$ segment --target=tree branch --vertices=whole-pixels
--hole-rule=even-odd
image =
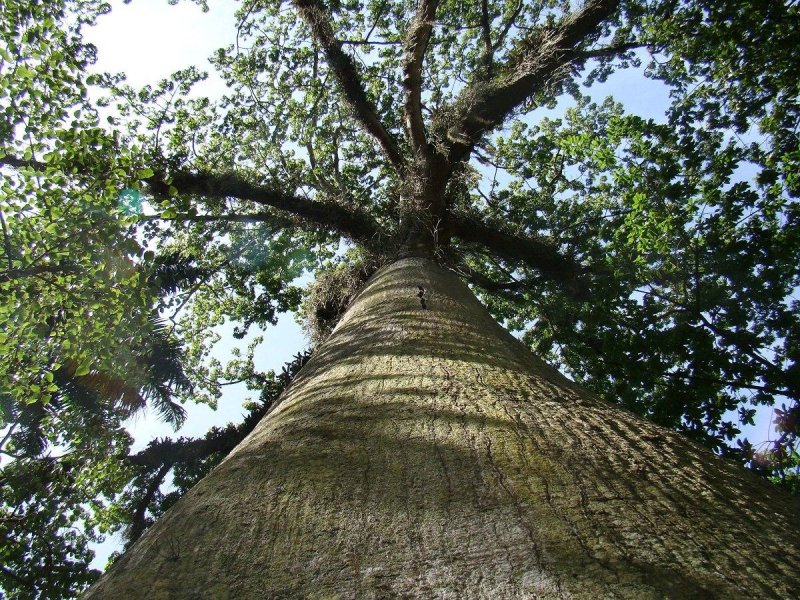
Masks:
[[[505,22],[501,31],[494,43],[493,50],[496,50],[500,48],[504,42],[511,28],[522,11],[524,4],[524,0],[518,0],[517,5],[508,20]]]
[[[177,440],[167,439],[158,440],[150,443],[146,448],[135,454],[128,457],[128,461],[134,465],[150,468],[168,464],[172,465],[200,460],[218,452],[226,454],[232,450],[245,436],[250,431],[228,426],[229,427],[219,431],[213,437],[209,435],[203,438],[196,438],[192,439],[182,438]]]
[[[593,58],[600,58],[614,56],[632,50],[647,47],[647,44],[639,42],[630,42],[626,43],[587,50],[576,53],[576,58],[580,60],[587,60]]]
[[[47,164],[41,161],[21,159],[10,155],[7,155],[0,157],[0,166],[9,166],[17,169],[26,167],[35,169],[44,170],[47,166]]]
[[[343,45],[385,45],[399,45],[403,43],[396,40],[391,40],[373,41],[366,39],[352,40],[354,39],[338,40]]]
[[[30,578],[23,577],[11,569],[3,565],[0,565],[0,572],[1,572],[8,577],[26,586],[30,589],[33,589],[34,580]]]
[[[331,24],[332,19],[329,11],[320,0],[293,0],[301,15],[310,27],[314,38],[324,52],[329,66],[340,85],[346,99],[364,129],[378,141],[391,164],[398,170],[403,170],[405,162],[396,142],[380,120],[374,106],[367,96],[359,74],[352,60],[342,49],[342,42],[335,37]]]
[[[69,265],[57,264],[50,264],[30,265],[26,267],[9,269],[5,272],[0,272],[0,283],[6,282],[29,277],[40,277],[46,274],[62,275],[65,274],[81,274],[78,269]]]
[[[407,32],[404,53],[404,76],[403,83],[405,90],[405,102],[404,109],[406,125],[414,152],[418,154],[426,152],[427,142],[421,105],[422,71],[423,59],[429,43],[435,19],[435,15],[439,0],[420,0],[416,15]]]
[[[19,423],[17,420],[10,425],[3,438],[0,442],[0,452],[2,452],[5,447],[6,443],[8,442]]]
[[[494,47],[491,38],[491,21],[489,15],[488,4],[488,0],[481,0],[481,37],[483,48],[483,53],[481,57],[481,65],[485,72],[486,77],[491,77],[494,58]]]
[[[545,276],[561,285],[573,298],[582,299],[586,292],[586,283],[581,277],[585,269],[572,260],[561,255],[551,244],[533,237],[523,237],[503,231],[495,226],[490,226],[476,219],[457,215],[452,215],[448,224],[453,234],[465,242],[478,243],[497,255],[509,260],[522,261]]]
[[[205,197],[233,197],[276,209],[322,228],[336,231],[353,240],[369,243],[382,234],[382,228],[369,215],[331,203],[322,203],[272,189],[251,184],[235,174],[192,173],[185,171],[172,173],[168,184],[159,173],[145,180],[155,196],[168,197],[170,186],[177,189],[179,193],[194,194]],[[246,222],[255,221],[280,220],[280,216],[263,213],[256,213],[251,215],[232,215],[224,217],[211,215],[183,216],[168,220],[201,222],[219,220]],[[44,170],[48,165],[42,162],[19,159],[12,156],[0,157],[0,164],[17,168],[27,167]],[[162,219],[158,216],[143,217],[146,221]],[[26,275],[28,272],[14,275]]]
[[[6,255],[9,273],[14,270],[13,263],[14,258],[13,255],[14,254],[9,231],[7,225],[3,212],[0,209],[0,226],[2,227],[2,231],[4,242],[4,248]]]
[[[155,495],[164,479],[173,466],[172,462],[168,462],[161,465],[159,469],[145,491],[145,493],[140,501],[137,505],[132,516],[131,525],[128,531],[128,541],[126,546],[130,546],[134,542],[140,537],[146,528],[146,512]]]
[[[663,374],[668,378],[684,380],[689,386],[694,382],[699,382],[719,384],[737,390],[745,390],[761,391],[773,395],[781,395],[793,397],[793,393],[791,389],[778,387],[767,385],[761,385],[700,375],[694,375],[690,373],[668,373]]]
[[[448,149],[448,162],[452,165],[467,158],[476,142],[486,133],[500,125],[508,115],[532,95],[561,77],[575,60],[585,59],[584,55],[576,49],[600,24],[614,13],[619,0],[589,0],[583,8],[569,15],[558,25],[551,29],[540,29],[523,41],[506,62],[497,68],[498,75],[488,82],[478,79],[462,91],[453,106],[441,116],[441,126],[446,128],[446,142]]]
[[[744,354],[763,367],[767,372],[772,374],[775,379],[777,379],[786,386],[786,391],[782,392],[788,396],[794,398],[800,398],[800,388],[796,381],[792,381],[789,376],[789,372],[785,371],[779,366],[764,358],[757,350],[750,345],[744,346],[735,339],[737,334],[718,327],[698,310],[693,310],[686,308],[685,310],[700,320],[702,325],[725,342],[735,348],[737,352]]]
[[[180,192],[209,197],[232,197],[277,209],[324,228],[336,230],[353,240],[368,241],[381,233],[381,228],[372,218],[365,214],[344,208],[335,204],[318,202],[264,187],[253,185],[234,174],[217,175],[211,174],[179,172],[172,175],[170,184]],[[170,187],[158,177],[152,177],[147,181],[154,193],[165,195]]]
[[[128,456],[127,460],[133,465],[151,469],[167,464],[175,465],[183,463],[190,463],[204,459],[216,453],[226,455],[248,435],[275,404],[284,390],[311,357],[311,351],[295,354],[292,361],[285,364],[277,378],[278,386],[264,386],[270,393],[264,398],[263,391],[261,404],[251,409],[242,422],[237,424],[229,423],[225,428],[214,428],[202,438],[181,438],[174,440],[167,438],[153,441],[144,449],[135,454]]]
[[[470,267],[464,261],[456,266],[456,271],[472,283],[488,292],[495,293],[510,299],[520,299],[515,292],[532,288],[531,282],[514,280],[505,282],[499,282]]]
[[[140,217],[139,222],[167,221],[200,223],[219,222],[250,223],[269,223],[274,221],[276,217],[272,213],[258,212],[260,213],[238,214],[206,215],[178,215],[174,217],[163,217],[160,215],[149,215]]]

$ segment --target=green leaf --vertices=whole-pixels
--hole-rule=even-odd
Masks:
[[[87,375],[90,371],[91,367],[91,363],[92,362],[88,361],[81,364],[75,371],[75,376],[80,377]]]

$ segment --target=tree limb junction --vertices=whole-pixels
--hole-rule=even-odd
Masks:
[[[342,49],[342,42],[337,39],[332,28],[332,16],[324,4],[318,0],[293,0],[301,15],[310,27],[314,38],[325,54],[328,65],[339,83],[345,97],[363,128],[377,140],[391,163],[398,171],[402,171],[405,161],[399,149],[396,141],[380,120],[374,105],[369,99],[364,89],[361,78],[351,58]]]

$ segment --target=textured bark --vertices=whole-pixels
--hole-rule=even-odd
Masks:
[[[297,377],[279,404],[215,470],[160,519],[89,592],[86,598],[654,598],[797,598],[797,566],[800,562],[797,501],[685,439],[590,396],[529,353],[491,318],[458,277],[423,258],[408,258],[382,269],[373,277],[332,334]]]
[[[438,0],[421,0],[417,8],[417,13],[406,34],[404,49],[403,83],[405,91],[404,117],[411,144],[416,155],[427,155],[428,151],[424,120],[422,113],[422,67],[425,53],[428,47],[433,29]]]

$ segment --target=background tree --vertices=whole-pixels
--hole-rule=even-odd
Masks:
[[[242,380],[265,393],[252,415],[261,414],[274,399],[278,380],[253,368],[254,346],[226,366],[211,360],[215,325],[233,321],[238,337],[273,322],[278,312],[298,309],[302,299],[317,339],[323,339],[363,281],[379,266],[400,255],[430,254],[469,281],[496,318],[521,334],[527,345],[595,393],[745,464],[789,488],[797,488],[798,376],[798,124],[797,7],[793,2],[482,1],[243,2],[236,44],[213,57],[229,89],[218,103],[188,94],[204,75],[193,67],[137,91],[116,74],[90,74],[94,51],[79,34],[109,7],[99,1],[5,2],[0,53],[3,266],[0,343],[3,474],[3,565],[0,580],[9,594],[54,597],[73,593],[90,579],[88,542],[98,532],[126,526],[131,539],[234,445],[254,424],[213,432],[203,441],[162,442],[134,456],[121,421],[149,401],[178,424],[186,399],[213,403],[226,382]],[[636,68],[669,87],[672,103],[663,120],[631,115],[611,99],[596,102],[583,91],[622,68]],[[739,437],[738,425],[752,423],[758,406],[776,406],[776,440],[758,449]],[[309,270],[319,283],[305,293],[292,282]],[[559,102],[570,103],[562,117],[540,116]],[[177,492],[161,486],[172,471]]]

